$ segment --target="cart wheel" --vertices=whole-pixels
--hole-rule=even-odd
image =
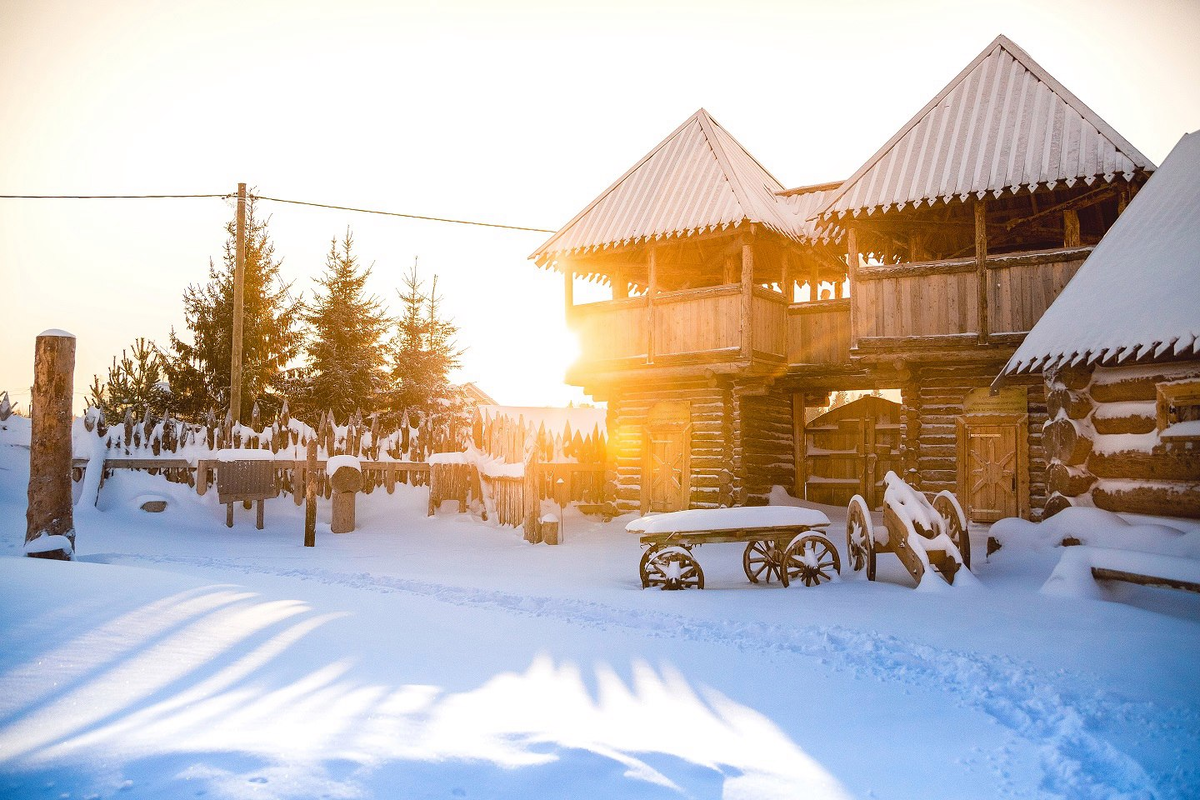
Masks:
[[[639,565],[639,573],[643,590],[651,585],[650,584],[649,562],[654,555],[664,547],[660,544],[653,544],[646,548],[641,557]]]
[[[857,572],[865,567],[868,580],[874,581],[876,570],[876,546],[870,512],[865,500],[859,495],[854,495],[848,505],[847,526],[847,551],[851,569]]]
[[[944,490],[935,496],[933,504],[934,509],[944,521],[946,532],[960,552],[964,566],[969,569],[971,561],[970,542],[968,530],[964,512],[954,495]]]
[[[783,580],[781,568],[782,555],[772,541],[753,541],[746,546],[743,556],[743,565],[745,573],[751,583],[759,583],[760,579],[769,583],[773,577],[781,581],[786,586],[786,581]]]
[[[665,590],[673,590],[691,588],[704,589],[704,579],[703,572],[699,564],[687,549],[677,546],[655,548],[645,560],[646,565],[643,579],[645,587],[656,586]]]
[[[814,586],[831,580],[835,574],[840,574],[840,557],[830,541],[823,536],[815,534],[799,535],[789,544],[784,556],[783,563],[790,583],[799,580],[806,586]]]

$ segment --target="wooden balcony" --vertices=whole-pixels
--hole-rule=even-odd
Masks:
[[[773,371],[781,369],[801,371],[850,365],[863,357],[910,357],[913,352],[972,351],[1016,344],[1054,300],[1091,250],[1085,247],[1014,255],[989,256],[986,261],[986,297],[980,291],[979,266],[974,258],[858,269],[854,297],[789,304],[781,294],[756,285],[747,295],[739,284],[684,290],[571,306],[567,318],[580,339],[581,355],[571,372],[574,378],[661,367],[725,365],[721,371],[742,370]]]

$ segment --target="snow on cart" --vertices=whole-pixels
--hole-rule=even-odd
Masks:
[[[955,496],[947,491],[938,492],[932,503],[920,492],[912,488],[892,471],[885,475],[883,526],[875,526],[867,502],[859,495],[855,495],[848,504],[847,523],[847,551],[851,569],[856,572],[865,567],[868,580],[875,580],[877,553],[894,552],[919,585],[926,571],[933,569],[952,585],[960,568],[970,568],[970,545],[965,515]]]
[[[643,588],[655,586],[665,589],[704,588],[704,573],[693,553],[693,548],[710,543],[746,542],[742,566],[751,583],[776,579],[785,587],[797,579],[809,587],[830,580],[840,572],[840,556],[823,531],[831,522],[824,513],[813,509],[763,506],[734,508],[689,510],[644,517],[630,522],[625,530],[640,535],[640,541],[645,550],[640,561],[639,572]]]

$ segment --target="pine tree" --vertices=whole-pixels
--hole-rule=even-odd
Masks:
[[[137,338],[131,346],[132,357],[129,350],[123,349],[119,362],[116,356],[107,372],[107,380],[102,382],[99,376],[94,376],[87,402],[89,406],[100,408],[108,424],[116,424],[124,418],[127,411],[133,410],[135,416],[141,416],[147,409],[156,416],[165,415],[172,395],[164,379],[165,361],[154,344],[143,338]]]
[[[256,399],[268,414],[281,402],[275,394],[283,389],[287,364],[298,355],[304,336],[296,327],[302,304],[290,297],[290,285],[281,284],[278,261],[267,231],[267,220],[258,219],[253,197],[247,203],[243,316],[242,418],[247,420]],[[227,236],[220,268],[210,260],[208,284],[190,284],[184,292],[184,318],[191,339],[190,343],[171,330],[170,343],[173,353],[166,366],[176,412],[184,418],[197,419],[211,407],[226,408],[229,399],[233,308],[233,282],[236,258],[235,220],[226,225]]]
[[[442,298],[437,294],[437,277],[433,278],[430,292],[425,294],[415,264],[404,279],[404,288],[398,292],[402,306],[396,332],[390,344],[393,385],[391,407],[398,410],[416,409],[429,412],[450,398],[449,372],[458,367],[462,351],[455,347],[456,326],[448,319],[442,317],[439,307]]]
[[[307,374],[297,398],[296,411],[299,416],[313,418],[321,412],[331,409],[339,420],[358,409],[374,410],[387,383],[385,337],[390,321],[379,299],[365,294],[365,284],[371,272],[370,268],[360,271],[353,250],[352,235],[348,229],[341,244],[334,238],[326,259],[325,270],[312,303],[306,306],[304,320],[310,327]]]

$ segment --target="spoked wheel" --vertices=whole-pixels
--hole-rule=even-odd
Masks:
[[[943,520],[946,533],[958,549],[962,558],[963,566],[970,570],[971,556],[969,535],[965,515],[960,505],[954,495],[947,491],[942,491],[935,496],[933,504],[934,509]]]
[[[781,582],[786,588],[787,582],[781,568],[782,555],[773,541],[753,541],[746,546],[743,556],[743,564],[744,570],[750,582],[757,583],[761,581],[770,582],[773,577]]]
[[[642,574],[644,588],[655,586],[665,590],[673,590],[691,588],[704,589],[704,574],[699,564],[687,549],[677,546],[651,548],[643,558],[644,566]]]
[[[854,495],[851,499],[847,511],[847,551],[851,569],[857,572],[865,567],[868,580],[875,581],[876,561],[875,543],[870,512],[865,500],[859,495]]]
[[[649,565],[650,559],[664,547],[660,544],[654,544],[646,548],[641,557],[639,565],[639,573],[643,589],[650,587]]]
[[[789,582],[800,581],[806,586],[814,586],[831,580],[835,575],[840,573],[840,557],[830,541],[823,536],[814,534],[799,535],[791,542],[785,552],[783,562]]]

